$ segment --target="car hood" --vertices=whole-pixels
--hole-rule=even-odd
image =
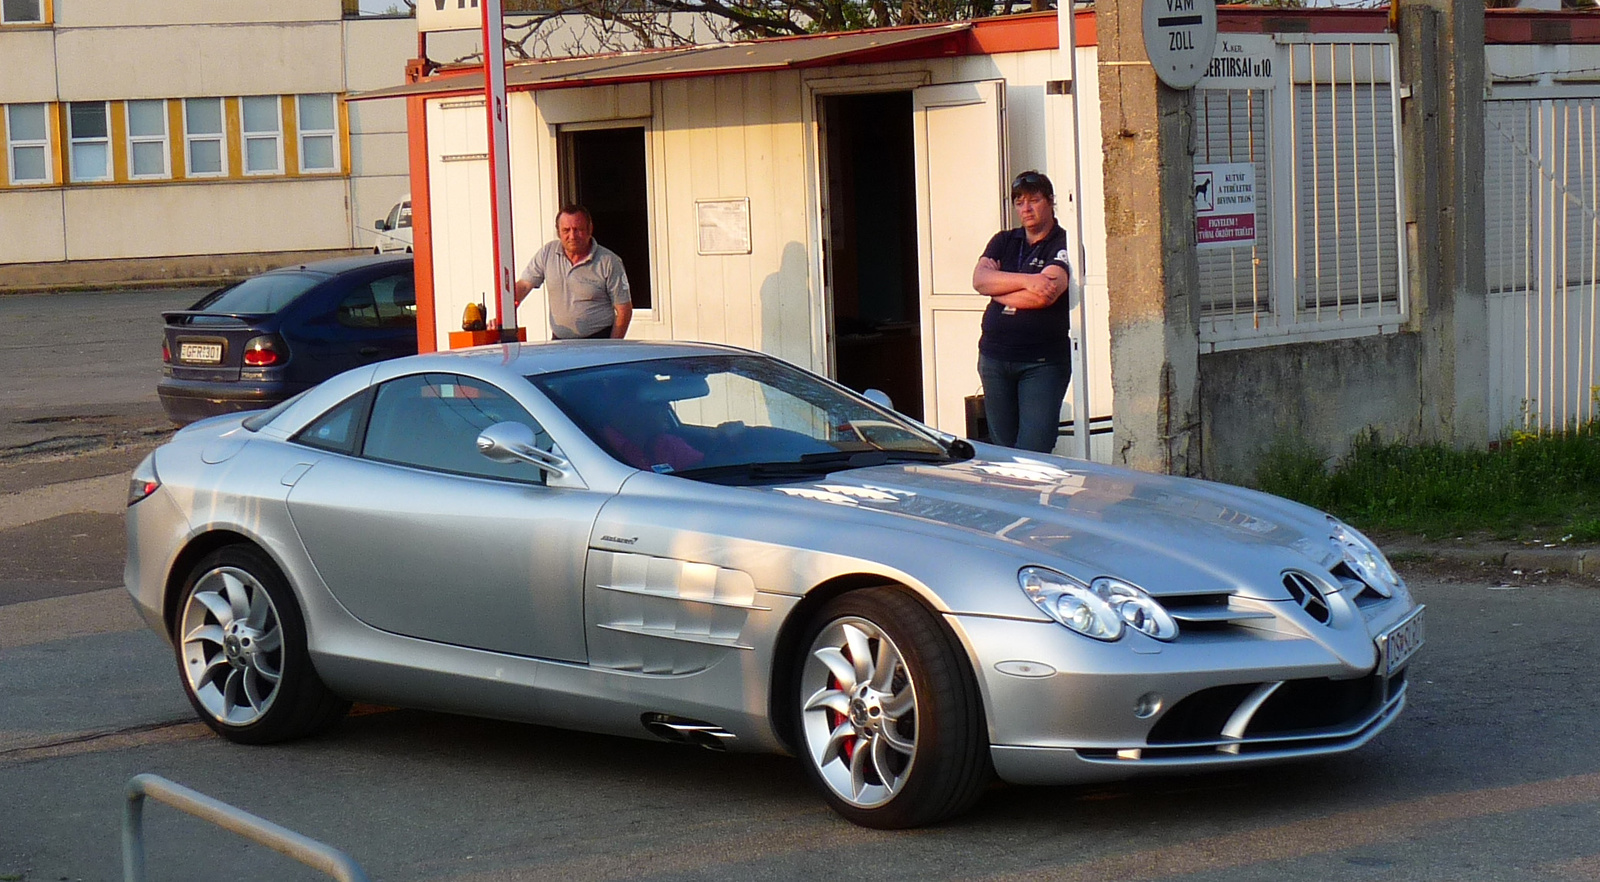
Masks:
[[[1086,580],[1109,574],[1132,582],[1157,595],[1226,591],[1273,601],[1288,598],[1279,575],[1287,568],[1329,568],[1337,563],[1326,515],[1301,505],[1254,491],[1204,481],[1147,474],[1128,469],[1050,456],[1000,456],[942,465],[887,465],[839,472],[818,480],[751,489],[788,498],[796,505],[831,506],[844,521],[928,532],[1057,569]]]

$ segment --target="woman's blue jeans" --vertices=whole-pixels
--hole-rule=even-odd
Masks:
[[[1056,444],[1061,408],[1071,376],[1071,361],[1047,361],[1025,362],[998,360],[979,354],[978,371],[983,386],[985,407],[991,441],[999,445],[1040,452],[1050,452]]]

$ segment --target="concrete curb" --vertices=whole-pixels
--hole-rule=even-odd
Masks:
[[[1385,545],[1385,550],[1391,557],[1399,558],[1402,566],[1406,560],[1418,560],[1474,566],[1483,566],[1520,571],[1525,574],[1536,572],[1561,573],[1575,575],[1600,576],[1600,548],[1586,547],[1535,547],[1499,544],[1479,544],[1460,546],[1435,546],[1403,543]]]

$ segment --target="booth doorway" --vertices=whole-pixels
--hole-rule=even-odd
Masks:
[[[588,209],[594,219],[594,239],[620,256],[628,276],[634,310],[651,309],[652,299],[645,128],[641,126],[563,129],[559,136],[558,171],[562,204],[579,204]],[[555,218],[551,218],[547,238],[553,234]]]
[[[860,392],[873,387],[888,393],[898,411],[921,420],[923,416],[921,317],[919,294],[912,92],[820,96],[819,113],[823,135],[825,262],[825,278],[831,306],[828,329],[833,350],[834,380]]]

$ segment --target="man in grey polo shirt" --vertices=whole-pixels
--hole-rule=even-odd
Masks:
[[[622,261],[615,253],[593,241],[593,218],[583,206],[568,205],[557,216],[557,239],[549,242],[530,260],[515,286],[515,299],[518,306],[533,288],[543,285],[548,298],[550,323],[554,339],[623,338],[632,315],[631,290]]]

